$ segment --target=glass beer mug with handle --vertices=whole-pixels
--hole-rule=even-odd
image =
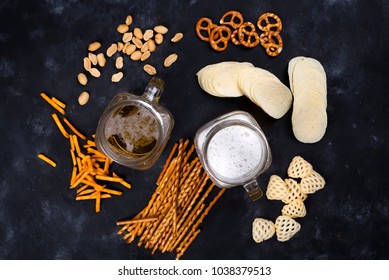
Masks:
[[[252,116],[246,112],[242,111],[235,111],[228,114],[223,115],[208,123],[201,127],[197,132],[195,138],[195,146],[201,162],[205,170],[216,185],[222,188],[229,188],[237,186],[243,186],[247,192],[251,200],[258,200],[262,195],[262,191],[257,181],[257,177],[262,173],[267,170],[270,165],[272,160],[271,151],[266,138],[261,128]]]
[[[96,133],[96,143],[97,149],[114,161],[122,165],[139,170],[144,170],[149,168],[156,162],[167,143],[174,125],[174,120],[170,112],[159,104],[159,100],[164,88],[164,81],[158,78],[154,77],[149,82],[141,96],[130,93],[120,93],[114,97],[104,111],[99,121]]]

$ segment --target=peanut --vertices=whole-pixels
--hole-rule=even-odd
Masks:
[[[153,40],[149,40],[148,42],[147,40],[148,49],[150,52],[154,52],[156,49],[155,41]]]
[[[99,53],[98,55],[97,53],[97,58],[98,64],[100,67],[104,67],[106,63],[106,59],[104,55],[104,53]]]
[[[144,41],[148,41],[150,39],[154,36],[154,31],[151,29],[149,29],[145,31],[143,35],[143,39]]]
[[[111,46],[107,49],[106,53],[108,57],[112,57],[117,51],[117,44],[111,44]]]
[[[96,68],[91,68],[91,70],[89,71],[91,75],[97,78],[98,76],[99,78],[101,74],[100,71]]]
[[[142,61],[143,61],[149,58],[151,54],[150,51],[147,51],[143,53],[140,59]]]
[[[122,52],[125,53],[126,53],[126,51],[127,47],[131,44],[128,42],[127,42],[123,45]]]
[[[85,91],[84,91],[79,95],[78,100],[79,104],[82,106],[86,104],[88,102],[89,98],[89,93]]]
[[[122,69],[123,67],[123,58],[124,57],[120,56],[116,58],[115,65],[117,69]]]
[[[135,61],[135,60],[139,60],[141,58],[142,54],[138,49],[137,51],[135,51],[131,54],[130,58]]]
[[[136,37],[134,37],[133,36],[132,41],[135,45],[136,47],[140,49],[141,48],[143,44],[141,40]]]
[[[147,43],[148,42],[144,43],[140,49],[141,52],[143,53],[147,51],[148,51],[149,48]]]
[[[154,30],[156,33],[165,34],[168,32],[168,28],[164,27],[166,26],[160,25],[159,26],[155,26],[154,29]]]
[[[171,42],[175,43],[180,41],[180,39],[181,41],[183,37],[183,33],[176,33],[175,35],[171,40]]]
[[[143,38],[143,33],[141,29],[137,27],[135,29],[134,27],[133,33],[136,38],[141,39]]]
[[[132,44],[129,44],[127,48],[126,49],[125,53],[128,55],[131,55],[134,51],[135,53],[136,47],[136,46]]]
[[[119,82],[123,77],[123,72],[119,72],[117,73],[112,75],[111,80],[113,82]]]
[[[157,73],[156,70],[153,66],[149,64],[145,64],[143,68],[145,72],[149,74],[150,75],[155,75]]]
[[[117,31],[122,34],[126,33],[129,29],[129,26],[126,24],[120,24],[119,26],[118,24]]]
[[[163,35],[161,33],[157,33],[159,34],[156,34],[154,40],[155,38],[155,43],[160,44],[158,45],[162,44],[163,40]]]
[[[89,59],[93,65],[97,65],[97,58],[96,54],[90,53],[89,52],[88,57]]]
[[[84,68],[86,71],[90,71],[91,67],[91,62],[89,58],[88,57],[84,57],[83,62]]]
[[[96,41],[97,42],[94,42],[90,44],[89,43],[88,50],[93,52],[94,51],[95,51],[101,47],[101,44],[100,43]]]
[[[164,60],[164,65],[165,67],[169,67],[177,60],[178,56],[178,55],[174,53],[170,55]]]
[[[126,17],[125,24],[129,26],[130,25],[132,24],[133,20],[133,19],[131,15],[129,15]]]
[[[88,81],[87,76],[83,73],[79,73],[78,76],[78,80],[81,85],[86,85]]]
[[[126,32],[128,33],[124,33],[122,39],[123,42],[125,43],[131,41],[133,37],[133,33],[131,32]]]
[[[122,42],[118,42],[117,45],[117,51],[119,52],[123,50],[124,44]]]

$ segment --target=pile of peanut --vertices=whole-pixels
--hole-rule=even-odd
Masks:
[[[78,80],[81,85],[86,85],[88,81],[87,73],[96,78],[100,77],[102,68],[106,65],[107,59],[106,57],[115,59],[115,66],[118,71],[112,75],[111,82],[118,82],[125,76],[121,70],[124,66],[124,56],[128,56],[132,61],[146,61],[156,49],[157,45],[161,45],[164,41],[164,38],[168,32],[168,28],[162,25],[158,25],[151,29],[143,30],[138,27],[130,28],[133,22],[133,17],[129,14],[123,23],[119,24],[116,29],[118,33],[122,36],[120,41],[111,44],[105,51],[101,51],[101,43],[96,41],[89,44],[88,49],[88,56],[83,58],[83,65],[86,73],[82,72],[78,74]],[[164,58],[163,67],[169,67],[177,60],[178,56],[175,52]],[[89,92],[83,91],[79,96],[78,101],[80,105],[85,105],[89,99]],[[150,75],[154,75],[158,72],[155,67],[149,64],[144,64],[143,68],[146,73]],[[183,33],[177,33],[169,40],[175,44],[183,38]]]

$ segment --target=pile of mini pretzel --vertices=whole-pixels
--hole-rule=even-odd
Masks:
[[[219,21],[220,25],[213,23],[211,19],[204,17],[199,19],[196,24],[196,35],[202,40],[210,43],[212,49],[220,52],[226,49],[230,40],[235,45],[241,45],[250,48],[256,47],[259,43],[263,47],[268,55],[273,57],[279,55],[283,48],[283,42],[280,33],[282,29],[282,23],[280,17],[273,13],[265,13],[259,16],[256,23],[258,28],[262,34],[258,34],[256,27],[252,22],[245,21],[242,14],[237,11],[228,11],[223,15]]]

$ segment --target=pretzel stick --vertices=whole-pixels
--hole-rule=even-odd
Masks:
[[[146,218],[136,219],[120,221],[116,222],[116,225],[124,225],[136,223],[141,223],[153,221],[155,221],[159,218],[153,217],[155,218]]]
[[[169,155],[161,172],[157,180],[157,185],[159,185],[162,179],[165,175],[165,173],[169,166],[171,162],[172,157],[173,157],[178,145],[179,144],[175,143]]]
[[[198,196],[198,194],[196,194],[194,200],[190,203],[190,207],[184,212],[182,217],[180,219],[179,226],[180,230],[177,236],[168,251],[170,251],[174,250],[184,236],[184,234],[188,231],[189,227],[194,221],[192,221],[192,219],[195,214],[200,207],[205,199],[211,191],[214,185],[212,183],[207,190],[203,195],[196,205],[193,210],[190,214],[189,213],[191,210],[192,206],[195,202]],[[205,180],[203,185],[205,185],[207,181],[206,182]],[[187,218],[188,213],[189,215]]]
[[[218,193],[209,204],[200,217],[193,226],[191,232],[194,232],[202,222],[207,214],[209,213],[212,208],[222,195],[225,191],[227,189],[221,189]],[[179,246],[177,250],[180,251],[185,244],[185,241],[183,241]],[[189,233],[188,235],[190,235]]]
[[[188,236],[187,240],[188,239],[185,244],[185,245],[177,255],[176,253],[176,259],[179,260],[181,258],[188,248],[192,243],[198,235],[199,234],[201,230],[199,229],[196,231],[192,233],[194,234]]]

